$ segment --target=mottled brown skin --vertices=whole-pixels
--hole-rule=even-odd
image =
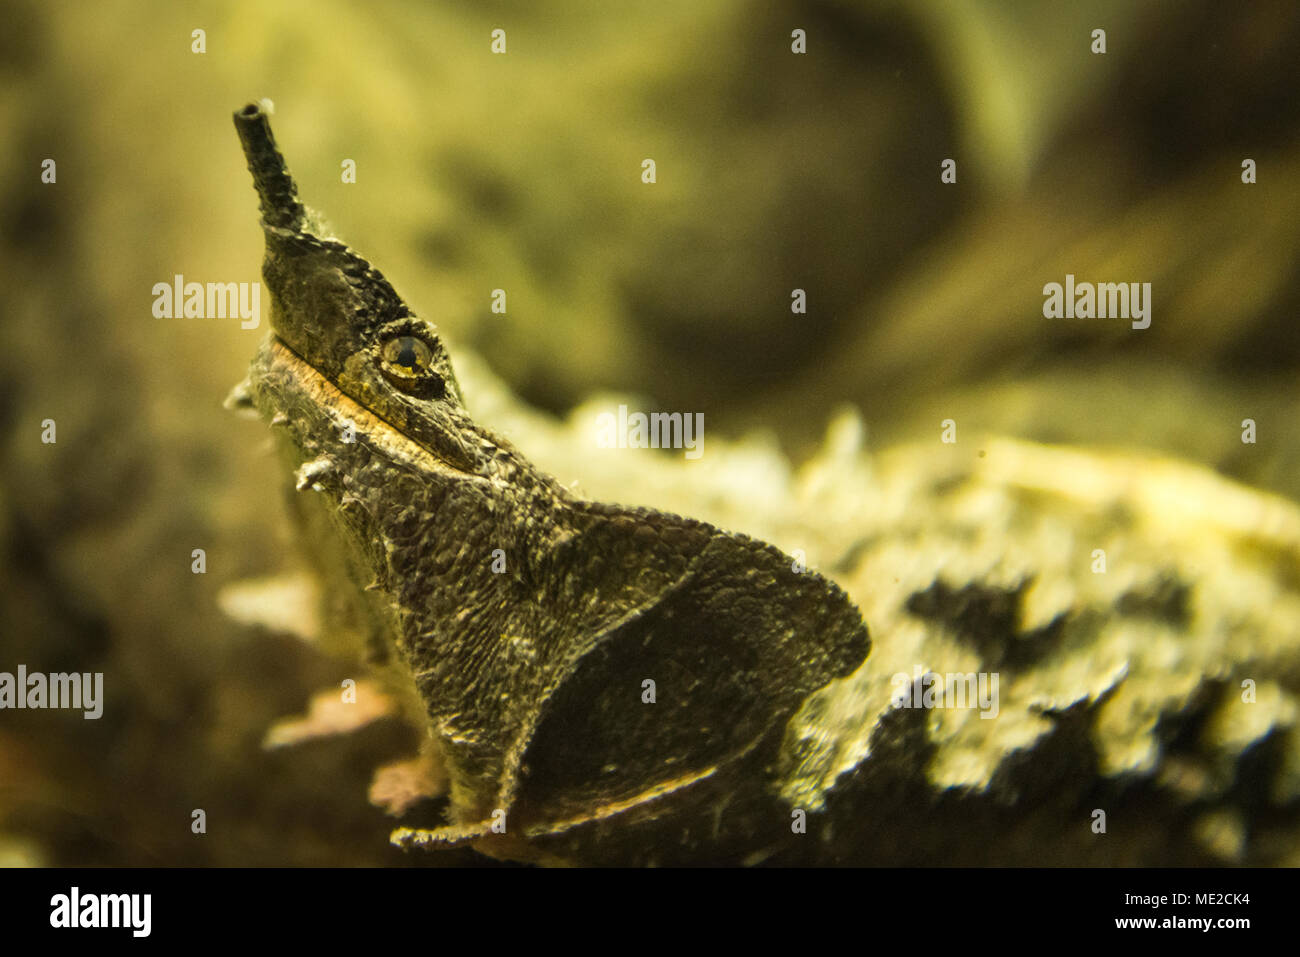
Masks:
[[[838,587],[766,544],[676,515],[581,501],[468,416],[449,359],[433,325],[413,315],[380,274],[344,245],[314,236],[260,108],[252,104],[234,115],[262,203],[272,333],[255,359],[250,377],[251,401],[281,432],[300,461],[298,488],[318,498],[377,634],[398,649],[426,711],[437,750],[450,775],[450,823],[442,828],[394,833],[399,844],[436,847],[468,843],[493,856],[553,863],[709,863],[761,859],[791,838],[790,809],[777,798],[772,781],[786,722],[809,693],[859,667],[870,647],[858,610]],[[382,350],[395,337],[416,338],[428,348],[428,368],[418,384],[394,379]],[[656,703],[642,702],[644,680],[655,681]],[[492,831],[496,811],[504,811],[505,834]]]

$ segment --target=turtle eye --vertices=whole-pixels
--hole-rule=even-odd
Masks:
[[[429,344],[422,338],[411,335],[395,335],[385,340],[379,352],[382,371],[391,383],[404,391],[421,396],[441,394],[443,390],[443,379],[432,367],[434,353]]]
[[[423,341],[412,336],[399,336],[388,340],[383,347],[382,354],[385,362],[400,369],[404,374],[417,375],[428,369],[432,359],[432,352]]]

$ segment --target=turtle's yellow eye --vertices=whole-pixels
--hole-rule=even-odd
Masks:
[[[431,349],[422,341],[412,336],[401,336],[390,339],[384,346],[382,352],[383,358],[386,364],[396,367],[396,371],[412,375],[417,375],[428,370],[432,357]]]
[[[380,350],[381,368],[389,381],[406,391],[419,395],[425,395],[442,390],[442,377],[432,369],[433,351],[424,339],[409,335],[396,335],[385,341]]]

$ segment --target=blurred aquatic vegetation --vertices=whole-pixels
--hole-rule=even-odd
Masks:
[[[303,194],[451,339],[456,365],[483,387],[469,398],[480,420],[543,454],[555,423],[535,410],[576,417],[615,389],[667,408],[701,410],[724,455],[660,468],[552,451],[550,464],[564,482],[735,523],[787,543],[826,527],[829,506],[791,504],[791,465],[814,454],[836,407],[857,404],[872,450],[930,438],[954,415],[966,434],[1161,451],[1293,498],[1300,497],[1297,286],[1300,10],[1290,2],[1054,5],[967,0],[930,4],[819,2],[456,4],[314,2],[81,6],[6,0],[0,42],[0,116],[12,147],[0,154],[0,316],[0,526],[4,539],[0,661],[46,670],[105,670],[110,708],[98,723],[36,713],[6,714],[0,733],[0,855],[50,864],[466,863],[467,857],[411,861],[385,847],[390,822],[366,803],[372,768],[410,753],[413,731],[382,718],[348,736],[264,753],[266,729],[360,668],[276,631],[249,629],[220,613],[222,588],[291,571],[295,540],[272,490],[283,482],[260,427],[233,419],[219,406],[263,335],[232,322],[153,319],[149,290],[178,273],[203,281],[255,280],[262,244],[229,112],[253,96],[275,99]],[[1152,329],[1043,320],[1041,286],[1067,274],[1154,282]],[[215,834],[189,832],[194,807],[206,807]],[[1108,29],[1106,57],[1088,53],[1089,30]],[[507,28],[509,55],[491,56],[489,31]],[[809,55],[789,54],[792,27],[808,30]],[[939,184],[939,161],[958,159],[958,184]],[[808,314],[790,313],[791,289],[808,290]],[[1258,161],[1258,185],[1240,183],[1240,161]],[[208,574],[190,574],[191,549],[206,549]],[[57,159],[57,184],[39,182],[41,159]],[[1240,442],[1242,419],[1259,422],[1258,444]],[[58,421],[57,445],[38,441],[44,419]],[[653,188],[639,180],[645,157],[658,163]],[[495,288],[508,290],[507,314],[490,311]],[[206,53],[191,53],[192,30],[205,29]],[[339,176],[344,159],[356,161],[355,185]],[[752,507],[718,512],[730,497]]]

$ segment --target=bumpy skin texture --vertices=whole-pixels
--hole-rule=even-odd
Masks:
[[[449,773],[451,823],[435,830],[397,832],[399,843],[437,847],[468,843],[498,857],[558,863],[716,863],[764,859],[790,842],[792,817],[774,777],[787,724],[809,694],[860,667],[869,650],[868,633],[856,608],[839,588],[771,546],[672,514],[580,501],[467,415],[448,357],[432,325],[412,315],[381,274],[344,245],[313,235],[260,108],[252,104],[234,115],[262,203],[272,331],[250,374],[250,400],[282,433],[299,461],[298,488],[317,496],[376,638],[398,649],[427,713],[434,743]],[[383,347],[395,337],[415,337],[428,347],[428,375],[417,387],[401,387],[385,371]],[[655,702],[642,700],[646,680],[655,682]]]

